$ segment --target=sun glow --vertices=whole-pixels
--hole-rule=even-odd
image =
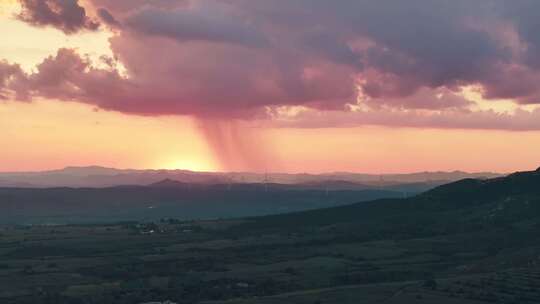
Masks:
[[[180,117],[156,117],[152,118],[126,115],[114,112],[98,111],[87,105],[48,100],[36,101],[32,103],[8,102],[0,103],[0,143],[10,143],[0,148],[0,171],[48,170],[73,165],[77,166],[98,165],[109,167],[141,169],[153,168],[160,169],[168,168],[204,171],[219,169],[212,152],[189,119]]]
[[[212,172],[219,171],[217,167],[213,163],[206,160],[201,159],[189,158],[182,158],[184,159],[179,159],[164,163],[164,165],[158,167],[160,169],[175,170],[186,170],[200,172]]]
[[[471,110],[476,111],[493,111],[497,113],[514,113],[518,110],[533,111],[539,106],[535,104],[527,105],[522,105],[518,104],[515,100],[509,99],[505,99],[487,100],[482,96],[482,92],[483,88],[475,85],[470,86],[466,86],[462,88],[461,95],[469,100],[474,101],[474,104],[471,108]]]
[[[4,0],[0,1],[0,16],[10,16],[16,13],[20,10],[20,6],[16,0]]]

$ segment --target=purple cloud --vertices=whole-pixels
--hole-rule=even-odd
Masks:
[[[117,29],[110,41],[113,53],[126,69],[128,77],[123,77],[114,68],[100,69],[70,50],[61,50],[56,56],[46,59],[32,75],[17,73],[19,81],[9,80],[0,72],[4,97],[10,91],[21,97],[33,95],[86,102],[107,109],[143,115],[183,114],[205,118],[268,118],[273,109],[282,106],[302,106],[320,111],[341,112],[345,121],[361,123],[349,107],[361,100],[373,110],[371,114],[361,114],[368,121],[392,125],[391,119],[411,120],[408,110],[414,113],[435,112],[434,116],[423,116],[420,120],[425,125],[456,127],[460,124],[482,128],[500,123],[500,128],[527,129],[531,124],[528,114],[511,115],[483,112],[472,115],[469,109],[474,102],[455,95],[463,86],[480,86],[485,99],[512,99],[521,104],[540,104],[540,88],[536,85],[540,80],[540,40],[536,34],[540,27],[534,12],[540,10],[540,2],[528,0],[505,1],[495,0],[434,2],[426,0],[395,1],[347,0],[339,1],[317,0],[260,0],[134,1],[90,0],[102,22]],[[36,25],[51,25],[71,34],[83,29],[96,29],[97,25],[76,1],[39,1],[21,0],[25,9],[20,18]],[[511,119],[529,121],[526,125],[508,123]],[[473,124],[471,117],[485,123]],[[385,117],[380,111],[391,111]]]
[[[57,28],[68,34],[73,34],[82,30],[96,31],[99,27],[99,23],[87,16],[85,8],[78,4],[78,0],[19,0],[22,9],[18,17],[21,20],[35,26],[52,26]]]

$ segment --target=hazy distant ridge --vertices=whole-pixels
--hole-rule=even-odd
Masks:
[[[435,185],[467,178],[491,178],[501,176],[501,174],[489,172],[469,173],[460,171],[448,172],[422,172],[406,174],[386,174],[382,175],[340,172],[320,174],[256,173],[237,172],[231,173],[209,172],[197,172],[185,170],[144,170],[118,169],[95,166],[88,167],[67,167],[63,169],[39,172],[30,172],[0,173],[0,187],[106,187],[122,185],[148,185],[168,179],[186,183],[218,184],[223,183],[260,183],[299,184],[314,185],[318,184],[325,188],[327,184],[335,186],[339,183],[363,184],[372,187],[376,187],[410,183],[427,183]]]

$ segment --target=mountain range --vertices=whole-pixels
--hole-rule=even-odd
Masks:
[[[348,189],[388,187],[406,184],[416,186],[416,190],[423,191],[438,185],[466,178],[494,178],[502,174],[488,172],[470,173],[460,171],[446,172],[422,172],[406,174],[369,174],[342,172],[326,173],[322,174],[292,173],[259,173],[237,172],[224,173],[220,172],[197,172],[185,170],[144,170],[118,169],[95,166],[88,167],[67,167],[63,169],[38,172],[0,172],[0,187],[42,188],[55,187],[109,187],[123,185],[148,185],[169,179],[185,183],[198,184],[217,184],[232,183],[236,184],[255,183],[297,184],[312,188],[333,188]]]

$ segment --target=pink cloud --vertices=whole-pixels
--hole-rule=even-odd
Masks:
[[[540,92],[536,85],[540,79],[540,65],[535,65],[535,50],[540,49],[540,41],[532,33],[540,29],[530,12],[540,8],[540,3],[520,0],[509,6],[500,1],[492,2],[488,11],[486,2],[458,0],[442,4],[424,0],[414,0],[397,3],[393,1],[346,0],[335,2],[320,0],[265,1],[260,0],[134,1],[90,0],[102,22],[117,30],[110,41],[113,54],[127,70],[127,78],[113,67],[99,68],[72,50],[62,49],[54,56],[47,58],[30,74],[26,74],[14,65],[0,64],[0,94],[5,97],[12,93],[23,101],[35,96],[88,103],[104,109],[143,115],[192,115],[202,119],[268,119],[268,109],[284,106],[301,106],[316,110],[295,118],[297,126],[342,125],[373,123],[394,126],[532,129],[536,129],[536,112],[517,112],[513,115],[490,112],[472,112],[468,110],[473,102],[454,94],[461,86],[474,85],[482,87],[485,99],[509,98],[523,104],[540,103]],[[24,8],[21,19],[37,26],[54,26],[68,34],[97,28],[97,24],[76,1],[42,1],[20,0]],[[348,107],[356,103],[359,95],[372,110],[368,112],[349,112]],[[505,39],[510,31],[526,48],[510,47]],[[502,33],[492,24],[509,24]]]
[[[304,111],[292,116],[280,117],[276,112],[272,124],[277,127],[298,128],[341,128],[370,125],[375,125],[393,127],[455,129],[476,129],[522,131],[540,131],[540,109],[530,111],[518,110],[513,113],[500,113],[490,110],[469,111],[457,110],[436,111],[414,110],[400,110],[378,109],[380,110],[360,111],[355,112],[333,111],[320,112],[311,110]]]
[[[77,0],[19,0],[22,10],[18,17],[21,20],[35,26],[52,26],[57,28],[68,34],[73,34],[79,31],[84,30],[94,31],[98,29],[99,23],[88,16],[85,8],[80,5]]]

